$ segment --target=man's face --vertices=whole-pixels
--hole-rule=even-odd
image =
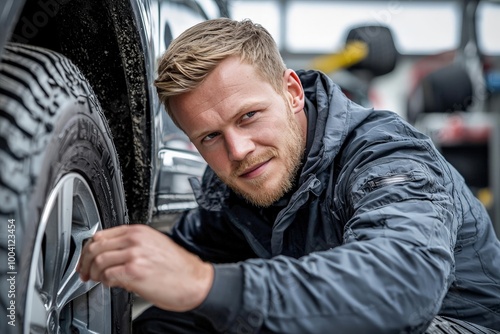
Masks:
[[[285,93],[281,95],[276,92],[271,85],[262,79],[251,65],[242,62],[236,57],[231,57],[220,63],[198,88],[191,92],[180,95],[171,100],[172,111],[180,125],[209,165],[219,177],[235,191],[257,206],[269,206],[291,189],[295,175],[299,167],[305,146],[306,121],[303,110],[303,94],[299,79],[293,71],[288,70],[284,75],[283,86]]]

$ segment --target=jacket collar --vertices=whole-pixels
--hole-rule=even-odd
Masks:
[[[308,113],[308,115],[317,114],[314,126],[313,138],[308,138],[308,142],[313,141],[307,153],[307,158],[302,169],[299,181],[301,185],[311,174],[319,174],[332,163],[342,144],[347,134],[349,127],[347,123],[348,120],[347,113],[350,101],[345,96],[340,89],[331,79],[321,72],[299,70],[297,73],[303,85],[306,99],[306,106],[316,109],[316,113]],[[308,132],[310,137],[311,131]]]

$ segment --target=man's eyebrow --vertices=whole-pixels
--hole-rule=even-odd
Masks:
[[[236,112],[230,118],[231,121],[233,121],[241,116],[242,113],[247,113],[253,111],[257,111],[266,108],[271,103],[261,100],[255,100],[253,101],[248,101],[239,106]],[[202,138],[211,133],[217,132],[220,130],[205,130],[195,131],[193,135],[187,136],[193,141]]]
[[[260,100],[257,100],[253,101],[249,101],[244,103],[239,107],[238,111],[235,115],[236,118],[239,115],[244,112],[256,111],[262,109],[269,104],[264,101]]]
[[[208,130],[206,131],[202,131],[192,136],[188,136],[191,141],[194,142],[205,137],[209,134],[216,132],[218,131],[216,130],[212,130],[214,131]]]

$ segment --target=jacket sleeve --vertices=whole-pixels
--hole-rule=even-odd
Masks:
[[[270,259],[251,259],[235,265],[233,269],[243,271],[242,300],[236,316],[226,319],[216,316],[228,302],[210,294],[200,310],[220,332],[288,333],[421,333],[438,311],[452,279],[454,234],[456,218],[452,213],[452,201],[439,176],[424,163],[410,157],[402,161],[378,159],[352,174],[348,182],[349,190],[345,205],[350,214],[344,229],[344,244],[338,247],[310,254],[298,259],[281,256]],[[221,285],[216,278],[213,286],[220,289]]]

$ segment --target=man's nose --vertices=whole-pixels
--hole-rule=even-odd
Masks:
[[[251,137],[247,134],[242,133],[237,131],[226,133],[225,137],[226,141],[226,147],[230,161],[241,161],[250,153],[255,149],[255,145]]]

